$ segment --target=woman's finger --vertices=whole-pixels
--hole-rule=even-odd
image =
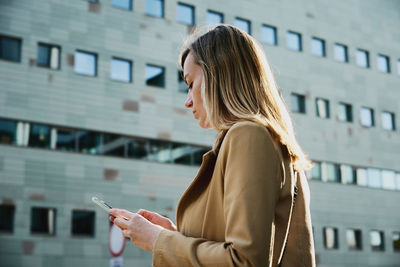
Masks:
[[[131,212],[124,209],[116,209],[114,208],[110,210],[110,214],[111,214],[117,217],[122,217],[127,220],[130,220],[134,215],[135,214]]]
[[[116,225],[123,230],[127,229],[129,226],[129,222],[127,220],[120,218],[115,218],[113,222],[114,222],[115,226]]]
[[[130,238],[130,230],[123,230],[122,233],[124,237],[126,237]]]

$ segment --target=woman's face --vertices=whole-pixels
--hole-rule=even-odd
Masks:
[[[195,60],[191,52],[190,52],[186,58],[184,64],[183,69],[184,79],[189,88],[187,98],[185,102],[185,106],[192,109],[192,112],[194,116],[199,122],[200,127],[205,128],[210,128],[207,117],[206,110],[205,110],[201,96],[201,91],[202,79],[203,75],[201,67],[195,63]]]

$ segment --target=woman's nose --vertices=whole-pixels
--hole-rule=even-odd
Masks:
[[[190,94],[188,92],[187,98],[185,102],[185,106],[188,108],[191,108],[193,104],[192,98]]]

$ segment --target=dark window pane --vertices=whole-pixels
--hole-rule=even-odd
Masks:
[[[12,233],[13,231],[14,226],[14,222],[15,206],[11,205],[7,205],[1,204],[0,207],[0,232],[5,232]]]
[[[352,105],[344,103],[339,103],[338,110],[338,119],[341,121],[348,122],[352,122],[353,120],[352,109]]]
[[[193,25],[195,24],[194,19],[194,7],[186,4],[178,3],[177,6],[177,20],[180,24],[181,23],[188,25]]]
[[[15,144],[16,140],[16,132],[17,124],[15,121],[0,119],[0,143],[7,144]]]
[[[171,162],[171,143],[166,141],[156,140],[150,140],[149,143],[149,153],[147,156],[148,159],[152,161],[160,162],[164,163]]]
[[[74,236],[87,236],[94,237],[95,229],[95,212],[91,211],[87,211],[73,210],[72,213],[72,225],[71,234]]]
[[[164,0],[146,0],[146,11],[145,9],[146,14],[157,17],[164,17]]]
[[[195,148],[190,145],[184,144],[173,144],[171,154],[172,158],[172,162],[175,163],[188,165],[192,165],[193,159],[193,153]]]
[[[326,164],[327,180],[331,182],[341,182],[341,174],[340,165],[337,164],[327,163]]]
[[[76,132],[75,130],[63,129],[56,129],[56,142],[55,140],[56,145],[55,149],[66,151],[75,151],[76,149]]]
[[[300,94],[292,93],[291,96],[292,111],[299,113],[301,113],[305,114],[306,112],[305,96]]]
[[[99,133],[87,131],[79,131],[77,132],[78,142],[78,150],[81,152],[91,154],[100,154],[101,140],[101,136]]]
[[[400,252],[400,232],[393,232],[392,237],[393,246],[393,250],[396,252]]]
[[[148,85],[159,87],[165,87],[165,69],[162,67],[151,65],[146,65],[145,73],[146,83]]]
[[[124,9],[131,10],[132,8],[132,1],[130,0],[112,0],[112,6]]]
[[[347,239],[348,248],[351,250],[361,250],[362,248],[362,239],[361,230],[353,229],[348,229],[346,233],[346,241]]]
[[[21,40],[16,38],[12,38],[3,36],[0,36],[0,58],[3,59],[12,61],[16,62],[20,62],[21,60]]]
[[[103,154],[106,155],[110,155],[114,156],[123,157],[125,156],[125,145],[129,140],[128,138],[122,137],[118,135],[108,134],[104,134],[103,137]]]
[[[135,139],[131,139],[127,141],[127,155],[129,158],[144,159],[147,157],[147,141],[145,140]]]
[[[49,67],[50,65],[50,46],[43,44],[39,44],[38,47],[37,64],[37,65],[42,66]]]
[[[33,147],[48,148],[50,147],[50,127],[46,125],[36,124],[32,124],[30,129],[29,138],[29,146]]]
[[[33,207],[31,210],[31,233],[47,234],[51,235],[55,235],[56,219],[56,209],[52,208],[45,208]]]

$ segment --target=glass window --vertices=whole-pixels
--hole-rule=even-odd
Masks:
[[[324,227],[323,230],[324,241],[324,245],[326,249],[338,249],[339,244],[338,243],[338,232],[337,228],[331,227]]]
[[[147,156],[148,159],[152,161],[160,162],[165,163],[171,162],[171,143],[166,141],[156,140],[150,140],[149,143],[149,152]]]
[[[147,141],[146,140],[136,139],[129,139],[127,142],[127,156],[130,158],[140,159],[144,159],[147,158],[147,152],[148,150],[147,145]]]
[[[94,211],[74,210],[72,211],[71,234],[73,236],[83,236],[94,237],[95,229],[95,213]]]
[[[313,37],[311,41],[311,53],[316,56],[323,57],[325,57],[326,56],[325,41],[321,39],[314,37]]]
[[[365,50],[359,49],[357,49],[356,54],[356,64],[361,67],[365,68],[369,68],[370,67],[369,56],[369,52]]]
[[[358,168],[356,172],[357,176],[357,184],[363,186],[367,186],[367,174],[365,169],[363,168]]]
[[[400,252],[400,232],[396,231],[398,232],[393,232],[392,236],[393,250],[396,252]]]
[[[178,91],[180,92],[187,93],[188,91],[188,87],[185,82],[183,76],[183,71],[178,71]]]
[[[391,112],[382,112],[381,117],[382,121],[382,125],[383,129],[393,131],[396,129],[395,124],[395,114]]]
[[[329,106],[329,102],[327,99],[317,98],[316,99],[316,106],[317,116],[321,118],[328,118],[330,117]]]
[[[126,82],[128,83],[132,81],[132,62],[129,60],[122,59],[118,58],[112,58],[111,63],[111,79],[117,81]]]
[[[271,45],[277,45],[277,31],[276,27],[271,26],[267,25],[262,25],[261,28],[261,38],[262,42]]]
[[[313,162],[314,164],[311,170],[311,179],[315,179],[320,180],[322,179],[322,175],[321,164],[320,162]]]
[[[292,93],[291,96],[292,111],[298,113],[306,114],[306,106],[305,99],[305,95],[298,94],[296,93]]]
[[[38,44],[37,65],[39,66],[54,69],[60,69],[60,46],[49,44],[40,43]]]
[[[368,186],[374,188],[381,188],[381,183],[382,185],[381,178],[381,172],[379,169],[373,168],[367,168],[367,172]]]
[[[79,152],[81,152],[89,154],[100,154],[101,150],[101,135],[98,133],[90,131],[77,131],[78,149]]]
[[[103,154],[106,155],[122,157],[125,157],[125,148],[126,144],[129,140],[128,138],[122,137],[118,135],[110,134],[104,134],[103,137]]]
[[[32,207],[31,212],[31,228],[30,226],[31,233],[36,234],[42,234],[55,235],[56,223],[56,209],[54,208],[50,208]]]
[[[240,18],[235,18],[234,22],[234,26],[235,26],[245,32],[249,34],[251,34],[251,22],[248,20]]]
[[[29,139],[30,125],[29,123],[19,122],[17,123],[16,140],[16,144],[22,146],[27,146],[28,144]]]
[[[32,124],[30,128],[29,139],[29,146],[31,147],[50,148],[50,127],[46,125],[38,124]]]
[[[131,10],[132,8],[132,1],[130,0],[112,0],[112,6],[117,7],[123,9]]]
[[[0,119],[0,143],[5,144],[15,144],[16,142],[17,126],[17,122],[15,121],[10,120]]]
[[[193,6],[181,3],[178,3],[177,6],[177,21],[180,23],[188,25],[194,25],[195,23],[194,12],[194,8]]]
[[[80,51],[75,51],[74,60],[74,69],[75,73],[91,76],[96,76],[97,74],[97,55],[93,53],[86,52]]]
[[[384,170],[383,169],[381,173],[382,177],[382,188],[391,190],[395,190],[396,188],[396,175],[394,171]]]
[[[356,168],[355,170],[352,166],[346,165],[341,165],[341,174],[342,182],[346,184],[356,184]]]
[[[172,160],[173,163],[189,165],[193,165],[193,155],[194,149],[191,145],[174,143],[172,146],[171,154]]]
[[[0,36],[0,59],[2,59],[17,62],[21,62],[21,43],[22,43],[21,39],[12,37]]]
[[[341,174],[340,167],[338,164],[328,163],[324,163],[326,164],[327,180],[327,181],[334,182],[341,182]]]
[[[165,68],[163,67],[152,65],[147,64],[146,66],[145,73],[146,84],[152,86],[161,87],[165,87]]]
[[[0,232],[14,233],[13,232],[14,228],[14,224],[15,206],[13,205],[1,204],[0,207],[0,219],[1,217],[0,224]]]
[[[302,51],[301,33],[291,32],[289,31],[287,34],[287,48],[294,51]]]
[[[58,128],[53,130],[55,130],[55,149],[65,151],[76,151],[77,144],[76,139],[76,131],[74,130]]]
[[[388,56],[382,55],[378,55],[377,58],[377,67],[378,71],[386,73],[390,73],[390,58]]]
[[[146,6],[145,13],[152,16],[159,17],[164,17],[164,0],[146,0]]]
[[[207,16],[206,18],[208,27],[209,26],[215,26],[215,25],[223,23],[223,14],[221,13],[209,10],[207,12]]]
[[[362,237],[361,230],[357,229],[347,229],[346,233],[346,237],[348,248],[351,250],[361,250],[362,248]]]
[[[353,117],[352,106],[351,104],[343,103],[339,103],[338,108],[338,118],[340,121],[347,122],[351,122],[353,121]]]
[[[348,53],[347,46],[340,44],[335,44],[334,47],[334,58],[336,61],[343,62],[348,62]]]
[[[374,251],[383,251],[384,249],[384,235],[383,231],[373,230],[371,230],[370,233],[370,239],[371,249]]]
[[[372,108],[364,107],[362,107],[360,111],[360,115],[361,125],[368,127],[371,127],[375,125],[374,120],[374,112]]]

